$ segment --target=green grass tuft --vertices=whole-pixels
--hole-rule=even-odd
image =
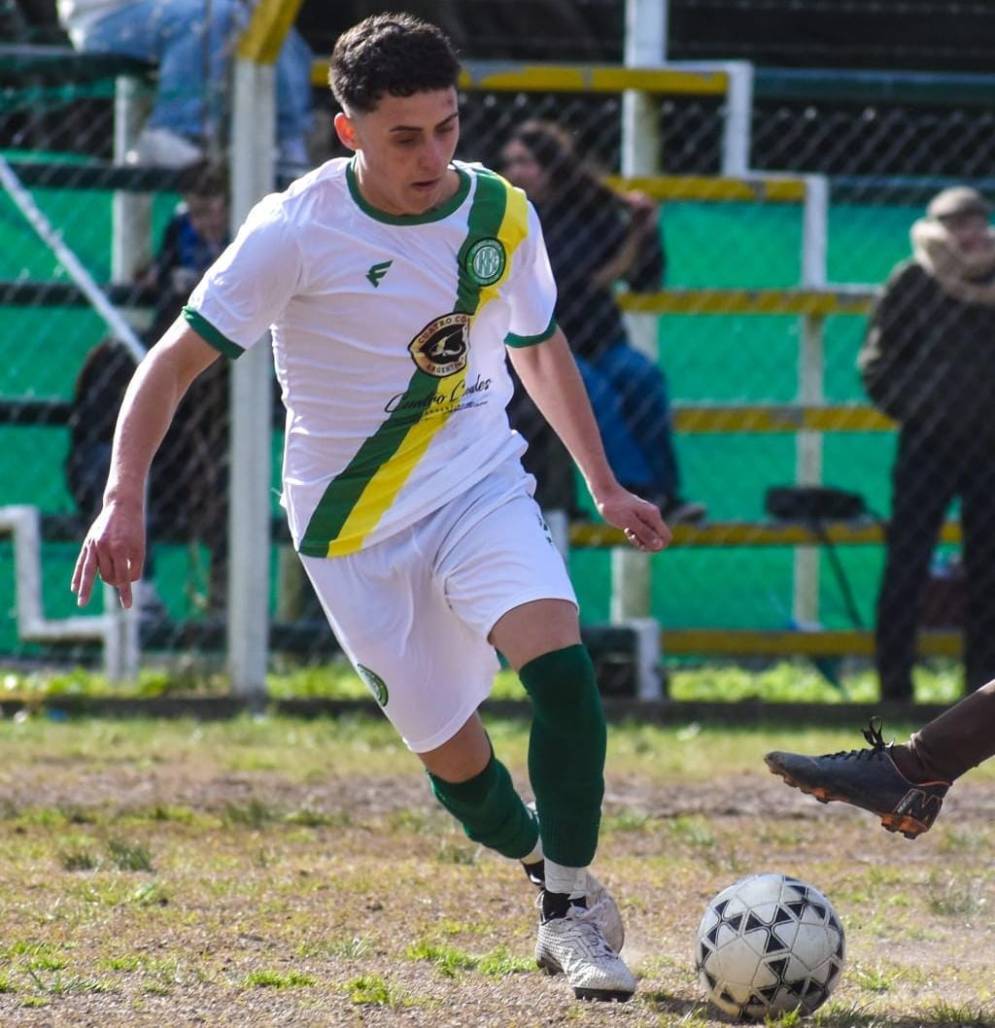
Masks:
[[[356,1005],[368,1005],[394,1007],[406,1005],[403,995],[381,975],[375,974],[368,974],[351,979],[342,986],[348,993],[350,1001]]]
[[[108,856],[113,866],[122,871],[141,871],[150,872],[154,871],[150,854],[147,848],[141,844],[131,843],[119,838],[111,838],[107,844]]]
[[[261,970],[247,974],[243,980],[243,987],[250,988],[275,988],[280,989],[310,987],[316,985],[316,979],[312,976],[296,971],[282,972],[271,970]]]
[[[59,852],[59,862],[63,869],[70,872],[95,870],[99,865],[99,860],[89,849],[81,847],[70,847]]]
[[[430,962],[446,977],[456,977],[458,971],[473,970],[478,965],[478,959],[470,954],[451,946],[437,944],[423,940],[407,946],[406,955],[409,959]]]

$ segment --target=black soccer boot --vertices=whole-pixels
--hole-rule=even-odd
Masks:
[[[872,718],[863,735],[872,748],[846,751],[815,757],[777,751],[766,754],[765,760],[771,772],[782,777],[787,784],[815,797],[821,802],[842,801],[870,811],[880,816],[882,825],[889,831],[898,832],[911,839],[929,830],[940,811],[943,799],[951,783],[946,781],[912,782],[898,770],[891,753],[892,745],[883,741],[880,718]]]

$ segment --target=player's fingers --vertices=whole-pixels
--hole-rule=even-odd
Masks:
[[[663,540],[658,534],[636,517],[624,530],[625,535],[630,544],[641,550],[660,550],[664,545]]]
[[[84,544],[76,564],[71,584],[72,591],[76,594],[78,606],[84,606],[88,603],[97,569],[96,559],[92,544],[87,540]]]
[[[664,520],[658,507],[648,503],[638,507],[637,514],[645,527],[656,534],[666,544],[671,541],[672,534],[670,529]]]
[[[128,563],[124,555],[110,545],[97,546],[97,553],[98,567],[100,575],[105,582],[119,589],[130,580],[128,576]]]
[[[669,530],[656,509],[650,505],[636,509],[635,516],[629,526],[632,531],[631,541],[635,540],[641,547],[650,550],[660,550],[669,543],[671,536]]]

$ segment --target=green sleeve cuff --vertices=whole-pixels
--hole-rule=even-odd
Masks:
[[[184,306],[182,313],[186,321],[201,338],[224,355],[232,359],[236,359],[244,352],[243,348],[226,337],[209,322],[197,311],[189,306]]]
[[[532,346],[542,342],[548,339],[554,334],[558,327],[554,316],[545,330],[535,335],[523,336],[517,335],[513,333],[508,333],[505,338],[505,345],[511,347],[520,348]]]

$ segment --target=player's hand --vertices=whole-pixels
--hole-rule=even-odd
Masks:
[[[652,552],[660,551],[670,543],[672,534],[662,517],[658,507],[617,485],[611,492],[596,498],[597,511],[607,523],[622,529],[629,543],[638,550]]]
[[[72,575],[71,590],[76,594],[79,607],[87,604],[97,575],[118,590],[122,606],[129,609],[132,604],[132,583],[140,578],[144,561],[145,540],[144,511],[141,505],[112,501],[105,505],[91,526],[84,541]]]

